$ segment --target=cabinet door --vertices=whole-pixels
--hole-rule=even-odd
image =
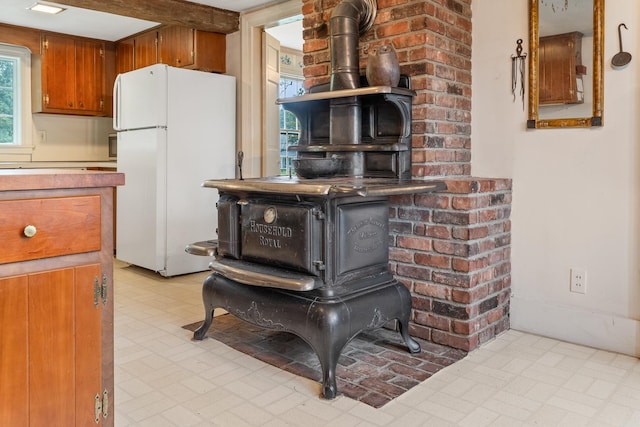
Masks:
[[[577,80],[582,78],[576,74],[576,65],[581,64],[581,33],[570,33],[539,38],[539,46],[539,105],[578,103],[582,101],[578,95]]]
[[[84,40],[78,40],[75,42],[76,86],[76,109],[98,112],[104,112],[104,71],[105,67],[104,60],[104,44],[100,42]]]
[[[43,48],[42,75],[43,95],[42,105],[47,109],[73,109],[75,97],[75,42],[73,38],[54,35],[46,35],[43,41]]]
[[[224,34],[195,30],[195,57],[193,65],[186,67],[209,72],[226,73],[226,37]]]
[[[28,279],[26,275],[0,279],[0,418],[0,426],[28,426],[29,414],[28,361],[27,353],[28,345]]]
[[[105,115],[105,100],[105,47],[104,42],[93,40],[47,34],[43,38],[42,61],[42,112],[87,115]]]
[[[194,29],[185,27],[175,26],[169,26],[161,29],[158,33],[159,44],[158,49],[159,57],[158,61],[171,66],[182,67],[192,65],[194,61]]]
[[[75,330],[75,409],[77,426],[102,426],[103,417],[101,415],[96,419],[95,408],[96,398],[102,400],[104,388],[102,374],[103,363],[102,330],[102,312],[105,306],[101,296],[95,295],[96,284],[100,287],[101,265],[88,265],[75,268],[75,277],[74,300],[75,317],[74,322]]]
[[[116,48],[116,73],[119,74],[134,70],[134,39],[129,39],[117,43]]]
[[[134,67],[137,69],[152,65],[157,63],[157,35],[156,31],[150,31],[135,38],[134,43]]]
[[[102,400],[102,347],[101,324],[103,304],[100,298],[95,304],[94,287],[101,274],[100,264],[66,268],[0,279],[0,301],[1,315],[0,357],[2,377],[0,384],[0,425],[23,426],[102,426],[103,416],[96,417],[95,409],[96,397]]]

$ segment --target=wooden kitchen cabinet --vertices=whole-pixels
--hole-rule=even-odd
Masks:
[[[584,69],[582,65],[582,34],[578,32],[567,33],[539,38],[539,105],[562,104],[574,104],[584,102],[582,74]]]
[[[105,106],[105,45],[103,41],[78,38],[72,36],[44,33],[42,37],[41,56],[41,63],[35,66],[36,71],[42,73],[33,81],[36,85],[34,93],[34,111],[38,112],[101,116],[107,114]]]
[[[29,426],[113,426],[113,269],[112,204],[114,187],[124,183],[123,174],[103,172],[46,170],[0,170],[0,236],[4,248],[0,253],[0,379],[0,425],[16,427]]]
[[[156,30],[152,30],[127,39],[122,40],[116,43],[116,69],[118,74],[123,73],[157,63],[157,34]]]
[[[116,55],[118,73],[129,71],[158,63],[162,63],[176,67],[222,73],[226,72],[226,36],[222,34],[203,31],[181,26],[168,26],[155,29],[121,41],[116,44],[117,56]]]
[[[134,67],[137,69],[152,65],[157,63],[157,34],[155,30],[139,35],[134,39]]]
[[[158,32],[158,62],[177,67],[199,70],[203,71],[224,73],[226,69],[225,59],[226,51],[226,38],[224,34],[207,32],[185,27],[175,26],[161,28]]]
[[[134,39],[129,39],[116,43],[116,73],[119,74],[134,70]]]
[[[194,56],[194,29],[186,27],[176,26],[162,27],[158,32],[158,62],[172,66],[177,67],[187,66],[193,64]]]

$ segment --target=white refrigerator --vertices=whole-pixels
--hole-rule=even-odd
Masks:
[[[185,253],[185,245],[199,241],[216,239],[218,194],[216,190],[201,187],[202,182],[208,179],[231,178],[235,176],[236,83],[234,77],[230,76],[182,69],[159,64],[118,75],[114,87],[114,128],[117,132],[117,170],[125,174],[125,185],[117,189],[116,230],[116,259],[157,272],[166,277],[207,270],[210,258]]]

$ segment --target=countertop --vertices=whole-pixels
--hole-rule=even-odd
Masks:
[[[93,168],[116,168],[118,162],[114,161],[46,161],[24,162],[0,162],[0,169],[47,169],[51,168],[58,169],[85,169],[90,167]]]
[[[124,174],[115,172],[103,171],[70,170],[58,169],[5,169],[0,171],[0,191],[32,190],[53,189],[85,188],[94,187],[112,187],[124,184]]]

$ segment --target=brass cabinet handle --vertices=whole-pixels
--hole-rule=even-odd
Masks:
[[[28,225],[24,228],[23,233],[24,235],[29,238],[34,237],[37,232],[37,230],[35,226],[33,225]]]

